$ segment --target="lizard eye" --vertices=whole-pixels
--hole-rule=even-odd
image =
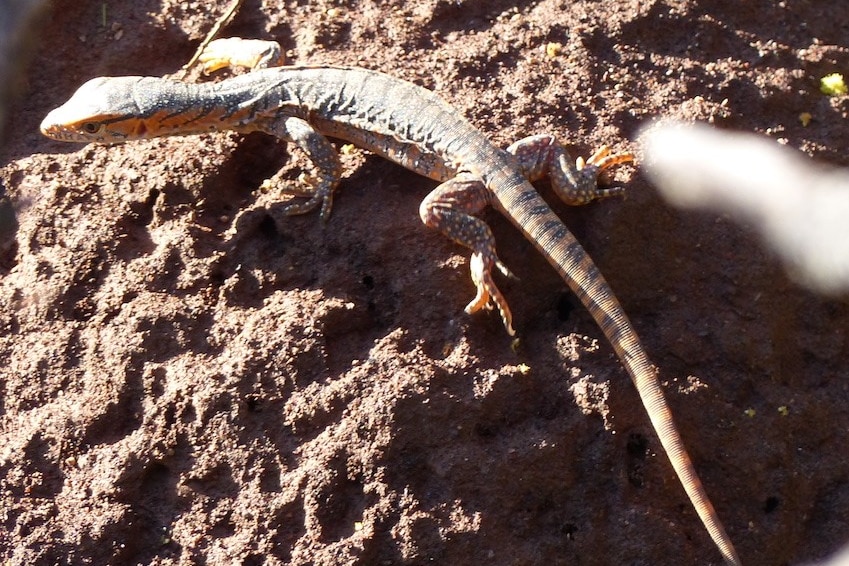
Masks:
[[[100,124],[93,122],[87,122],[82,125],[83,131],[89,134],[94,134],[98,132],[102,128],[102,124]]]

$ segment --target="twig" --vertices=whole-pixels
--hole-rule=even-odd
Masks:
[[[201,42],[193,56],[187,64],[182,67],[180,78],[184,78],[187,73],[197,62],[200,56],[206,48],[215,38],[224,26],[225,27],[232,20],[239,8],[243,0],[233,0],[225,12],[215,23],[202,42]]]

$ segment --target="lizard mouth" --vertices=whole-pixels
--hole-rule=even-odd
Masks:
[[[65,130],[60,126],[53,124],[46,124],[42,123],[40,130],[42,134],[52,139],[63,141],[73,141],[73,137],[72,133]]]
[[[47,137],[58,141],[88,143],[91,142],[104,142],[103,126],[95,122],[88,122],[80,124],[68,124],[53,118],[52,111],[42,122],[40,126],[41,133]]]
[[[45,117],[40,126],[41,133],[49,138],[61,141],[86,141],[76,132],[53,118],[54,113],[52,112]]]

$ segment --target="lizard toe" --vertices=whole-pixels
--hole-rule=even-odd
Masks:
[[[465,307],[465,313],[471,314],[483,309],[490,310],[494,307],[498,310],[505,328],[510,336],[515,336],[515,331],[512,326],[512,314],[506,300],[492,279],[491,270],[493,265],[497,266],[499,270],[506,275],[515,277],[499,260],[490,258],[486,260],[483,254],[476,252],[471,255],[470,264],[471,276],[477,290],[475,298]]]
[[[306,197],[306,200],[292,202],[283,207],[283,213],[289,216],[305,214],[310,212],[320,206],[320,215],[323,221],[328,220],[332,208],[334,183],[325,181],[310,176],[300,175],[298,185],[285,184],[279,189],[284,194],[299,197]],[[277,184],[272,180],[267,180],[261,185],[261,189],[266,190]]]

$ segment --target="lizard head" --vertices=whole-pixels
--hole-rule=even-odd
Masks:
[[[46,136],[56,140],[74,142],[120,143],[125,141],[150,137],[148,123],[150,112],[145,106],[149,106],[147,98],[144,94],[149,91],[147,82],[158,80],[148,77],[126,76],[128,77],[101,77],[90,80],[81,86],[67,102],[50,112],[41,123],[40,130]]]

